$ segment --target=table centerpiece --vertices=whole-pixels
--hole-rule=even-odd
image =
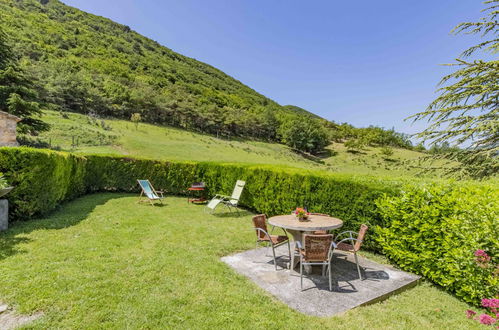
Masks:
[[[296,216],[299,221],[308,221],[309,213],[303,208],[297,207],[299,208],[296,208],[295,212],[294,212]]]

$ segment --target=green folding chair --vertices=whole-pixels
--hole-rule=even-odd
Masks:
[[[206,206],[207,211],[211,213],[215,212],[216,207],[221,204],[226,206],[231,212],[234,208],[239,214],[238,205],[239,201],[245,185],[245,181],[237,180],[235,187],[231,196],[226,196],[217,194],[210,200]]]

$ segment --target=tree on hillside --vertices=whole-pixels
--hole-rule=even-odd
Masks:
[[[361,138],[350,139],[345,142],[344,145],[347,149],[348,151],[353,152],[359,152],[363,150],[367,147],[368,144],[365,138],[363,137],[359,137]]]
[[[133,113],[131,117],[131,120],[135,125],[137,131],[138,127],[138,126],[140,122],[142,119],[141,114],[139,113]]]
[[[0,109],[17,116],[23,120],[18,125],[18,130],[20,133],[36,135],[39,132],[44,131],[49,129],[49,125],[42,121],[36,118],[41,112],[39,105],[36,101],[37,95],[32,84],[23,71],[19,67],[11,50],[7,43],[5,34],[0,30]]]
[[[480,34],[484,41],[464,51],[452,66],[457,67],[456,71],[444,77],[441,81],[440,96],[433,101],[425,111],[418,113],[411,117],[415,120],[427,119],[430,123],[428,127],[416,136],[434,144],[439,144],[446,142],[457,145],[469,145],[464,149],[449,154],[450,157],[461,161],[468,172],[474,176],[481,177],[497,173],[499,167],[497,159],[499,148],[499,63],[497,56],[499,50],[499,0],[493,0],[484,2],[488,7],[483,11],[488,14],[478,22],[464,22],[455,27],[452,33]],[[493,58],[490,60],[465,60],[471,56],[482,54]]]
[[[280,127],[280,134],[283,142],[287,145],[295,149],[314,154],[322,151],[329,142],[328,135],[324,127],[315,120],[310,118],[300,118],[287,121]]]

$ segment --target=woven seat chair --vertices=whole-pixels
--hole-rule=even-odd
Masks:
[[[329,281],[329,290],[332,291],[332,285],[331,262],[333,254],[333,235],[319,235],[303,234],[303,246],[300,242],[296,242],[300,249],[300,272],[301,290],[303,290],[303,269],[305,265],[322,265],[322,276],[326,276],[326,270]]]
[[[362,277],[357,255],[357,253],[360,249],[362,245],[365,236],[368,229],[368,225],[362,224],[358,233],[351,231],[345,231],[341,233],[336,236],[336,241],[334,245],[334,249],[341,250],[341,251],[350,252],[354,254],[355,260],[357,267],[359,278],[362,279]],[[347,234],[350,236],[345,238],[338,241],[338,240],[343,234]]]
[[[257,248],[260,243],[266,243],[267,247],[272,249],[272,251],[275,268],[277,271],[277,264],[276,259],[275,248],[286,243],[288,247],[289,259],[291,263],[291,252],[289,239],[286,232],[283,228],[285,235],[270,235],[267,230],[266,217],[263,213],[255,216],[252,218],[257,237],[256,244]]]

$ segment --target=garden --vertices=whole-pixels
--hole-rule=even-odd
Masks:
[[[0,234],[2,280],[0,284],[1,300],[25,314],[43,313],[43,317],[31,323],[35,327],[91,327],[97,324],[107,327],[202,327],[232,326],[236,328],[262,328],[270,325],[293,328],[332,326],[350,328],[367,323],[373,328],[411,328],[415,327],[458,328],[480,327],[479,322],[467,319],[465,313],[483,323],[493,323],[498,283],[497,260],[499,229],[497,225],[499,188],[496,182],[390,181],[373,177],[338,175],[299,170],[280,170],[269,166],[227,165],[213,163],[169,162],[100,155],[79,156],[67,153],[21,148],[0,148],[0,171],[15,189],[9,194],[11,224],[9,230]],[[425,280],[416,287],[377,304],[358,308],[331,318],[309,317],[292,310],[222,263],[220,257],[254,248],[254,233],[250,230],[253,213],[280,214],[306,203],[310,209],[337,216],[344,220],[346,229],[356,230],[362,222],[373,228],[366,240],[364,256],[423,276]],[[229,192],[238,178],[248,182],[240,202],[245,211],[240,214],[207,214],[201,206],[188,204],[182,195],[192,182],[205,180],[210,194]],[[137,205],[137,178],[147,178],[168,194],[164,206]]]

